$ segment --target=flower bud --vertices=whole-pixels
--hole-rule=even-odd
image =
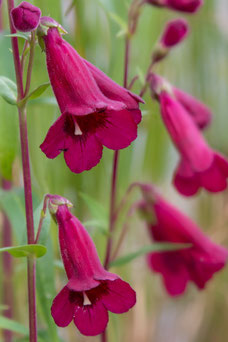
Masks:
[[[177,44],[181,43],[183,39],[187,36],[188,32],[188,25],[187,21],[181,18],[180,19],[176,19],[168,22],[162,34],[158,44],[156,46],[152,56],[153,62],[157,62],[161,60],[165,57],[166,57],[169,52],[171,48],[175,47]]]
[[[24,32],[27,32],[35,30],[38,26],[40,21],[41,14],[41,10],[37,7],[36,7],[29,3],[24,1],[19,6],[12,9],[11,14],[12,21],[14,26],[16,30]]]
[[[180,43],[187,36],[188,32],[188,25],[187,21],[181,18],[180,19],[176,19],[168,22],[162,35],[160,40],[160,44],[165,47],[169,49]]]

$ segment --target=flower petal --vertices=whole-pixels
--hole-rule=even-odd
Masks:
[[[164,284],[166,288],[168,293],[172,296],[176,296],[181,294],[185,291],[187,284],[190,279],[187,268],[182,260],[180,253],[172,252],[167,253],[152,253],[148,255],[148,262],[150,267],[156,272],[161,273],[164,281]]]
[[[66,163],[72,172],[79,173],[85,170],[89,170],[98,164],[102,156],[102,150],[103,148],[101,144],[94,135],[87,135],[73,138],[69,136],[70,142],[68,150],[64,152],[64,156]]]
[[[214,156],[214,160],[210,168],[202,173],[200,176],[201,183],[203,187],[212,192],[217,192],[225,190],[227,186],[228,170],[228,163],[226,159],[220,155],[219,154],[215,154]]]
[[[115,150],[118,150],[127,147],[132,141],[136,139],[137,135],[137,126],[132,117],[129,111],[123,110],[124,111],[114,112],[112,111],[107,113],[106,125],[97,129],[96,134],[97,137],[102,144],[108,148]]]
[[[175,172],[173,180],[173,183],[176,188],[182,195],[187,196],[192,196],[196,194],[200,187],[201,186],[199,176],[191,170],[191,169],[188,162],[183,160],[181,160]]]
[[[107,325],[109,319],[107,310],[104,306],[100,301],[97,301],[97,302],[91,305],[77,306],[74,315],[74,322],[76,326],[83,335],[90,336],[95,336],[102,333],[105,329]]]
[[[70,290],[65,286],[54,299],[53,302],[51,309],[51,313],[54,320],[56,324],[60,327],[65,327],[69,325],[73,318],[73,316],[75,309],[75,303],[69,299],[70,297]]]
[[[45,153],[47,157],[52,159],[57,157],[61,152],[63,150],[68,147],[66,145],[67,140],[67,136],[65,132],[64,131],[65,115],[61,115],[50,128],[46,136],[44,141],[40,146],[41,150]]]
[[[101,300],[105,307],[110,311],[114,313],[120,314],[126,312],[132,307],[135,305],[136,301],[136,294],[135,292],[128,283],[120,279],[117,279],[113,281],[106,281],[107,286],[107,290],[102,293]]]

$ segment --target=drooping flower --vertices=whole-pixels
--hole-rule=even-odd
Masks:
[[[172,91],[165,86],[163,87],[161,83],[157,88],[151,83],[152,90],[155,92],[159,100],[161,108],[161,114],[165,125],[176,147],[180,153],[180,162],[174,176],[174,185],[180,193],[186,196],[193,196],[201,187],[211,192],[217,192],[225,190],[227,186],[228,170],[228,160],[219,153],[210,148],[192,118],[186,110],[172,94]]]
[[[160,7],[166,7],[173,10],[177,11],[190,13],[194,13],[199,10],[199,9],[203,4],[203,0],[146,0],[147,3]]]
[[[157,242],[186,243],[192,245],[188,248],[176,251],[162,252],[155,252],[148,254],[147,258],[150,269],[162,275],[165,287],[170,296],[175,296],[184,293],[189,282],[193,282],[200,289],[204,289],[206,284],[213,276],[217,272],[225,266],[228,256],[228,250],[212,242],[200,229],[196,224],[174,207],[163,199],[152,186],[142,184],[141,188],[143,195],[143,200],[140,205],[140,209],[147,219],[147,224],[149,233],[152,239]]]
[[[91,238],[79,220],[70,213],[67,203],[64,198],[61,205],[58,197],[57,202],[54,197],[50,196],[51,206],[51,210],[54,210],[59,229],[59,241],[62,258],[68,279],[67,283],[53,301],[51,312],[54,320],[57,325],[61,327],[66,327],[73,320],[76,326],[82,334],[89,336],[94,336],[103,332],[107,326],[108,320],[108,311],[119,314],[126,312],[136,303],[136,295],[133,289],[117,275],[106,271],[101,264],[94,244]]]
[[[38,26],[40,21],[41,14],[41,10],[37,7],[25,1],[23,1],[20,5],[12,9],[11,14],[12,21],[14,26],[16,30],[24,32],[27,32],[35,30]]]
[[[111,149],[116,150],[127,147],[137,136],[137,125],[141,119],[141,113],[139,109],[139,102],[143,102],[142,99],[116,84],[99,70],[91,64],[79,56],[72,46],[62,39],[57,27],[51,27],[47,30],[47,34],[42,37],[44,41],[46,54],[48,72],[52,87],[59,105],[62,114],[50,128],[44,141],[40,146],[42,150],[48,158],[54,158],[64,151],[64,157],[67,164],[71,171],[78,173],[92,168],[98,163],[102,155],[103,145]]]

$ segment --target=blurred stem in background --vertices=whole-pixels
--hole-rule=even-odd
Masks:
[[[12,284],[13,270],[13,263],[12,256],[8,253],[3,253],[2,258],[2,268],[4,276],[3,278],[2,293],[2,301],[4,306],[6,306],[4,312],[4,316],[7,318],[12,319],[13,315],[13,295],[14,293]],[[6,214],[3,211],[2,216],[2,247],[7,247],[12,245],[12,228],[9,220]],[[4,342],[12,342],[13,335],[11,331],[3,329],[3,338]],[[3,179],[2,182],[2,189],[6,191],[10,190],[12,186],[10,181]]]
[[[120,151],[114,151],[113,164],[112,173],[111,188],[110,203],[109,226],[109,234],[107,243],[105,260],[104,267],[108,270],[112,251],[113,239],[113,235],[115,227],[116,219],[117,219],[116,212],[116,205],[117,183],[118,173],[119,155]],[[131,28],[132,13],[134,13],[133,9],[138,0],[134,0],[130,6],[128,17],[128,30],[126,33],[125,43],[124,66],[124,73],[123,84],[124,88],[128,88],[128,76],[129,72],[130,52],[130,47],[131,39],[135,31],[132,31]],[[109,341],[108,340],[107,334],[105,330],[101,337],[101,342],[105,342]]]
[[[34,244],[34,232],[33,211],[32,194],[31,179],[29,153],[27,128],[26,109],[25,104],[20,107],[18,107],[20,134],[21,149],[23,170],[23,174],[25,198],[26,217],[27,229],[27,238],[28,244]],[[36,259],[32,256],[28,256],[27,261],[28,283],[29,320],[30,342],[36,342],[37,340],[36,306]],[[17,37],[11,37],[16,79],[18,94],[18,101],[21,101],[29,91],[33,61],[34,45],[34,34],[31,35],[30,55],[27,73],[26,90],[24,93],[23,84],[23,78]],[[12,22],[10,13],[14,7],[14,0],[7,0],[11,35],[17,33]]]

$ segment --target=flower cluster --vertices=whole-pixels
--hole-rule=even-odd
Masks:
[[[72,172],[79,173],[92,168],[98,164],[102,156],[103,146],[113,150],[119,150],[128,147],[137,137],[137,129],[141,119],[140,103],[144,103],[142,98],[116,83],[95,66],[80,56],[77,52],[62,36],[65,31],[53,18],[41,17],[40,9],[26,2],[22,3],[11,11],[11,16],[15,29],[24,32],[36,30],[40,45],[45,52],[48,74],[61,114],[50,128],[40,148],[48,158],[53,159],[63,152],[66,164]],[[117,275],[104,269],[99,259],[95,245],[88,233],[81,223],[69,210],[70,202],[59,196],[48,195],[49,208],[57,222],[59,230],[59,242],[61,254],[68,280],[66,284],[53,301],[51,313],[56,324],[61,327],[66,327],[72,320],[83,335],[94,336],[103,333],[108,323],[108,311],[118,314],[126,312],[136,304],[136,292]],[[172,85],[165,79],[154,72],[153,68],[170,53],[170,51],[187,37],[189,30],[187,21],[182,18],[168,21],[153,51],[151,65],[148,72],[144,89],[149,84],[152,97],[159,102],[163,122],[179,154],[179,161],[173,179],[173,184],[183,196],[194,196],[202,187],[211,193],[226,190],[228,174],[228,160],[221,154],[210,147],[203,136],[202,131],[210,124],[212,116],[210,109],[197,99]],[[195,223],[163,199],[151,185],[137,183],[142,193],[142,200],[136,205],[147,224],[149,234],[154,242],[183,243],[188,247],[174,251],[152,252],[147,257],[149,266],[153,271],[161,274],[168,293],[172,296],[183,294],[189,282],[194,282],[199,289],[203,289],[208,281],[227,263],[228,250],[212,242]],[[143,0],[138,6],[147,4],[187,13],[197,13],[204,0]],[[128,32],[130,36],[135,32],[140,11],[138,7],[133,16],[133,29]]]

